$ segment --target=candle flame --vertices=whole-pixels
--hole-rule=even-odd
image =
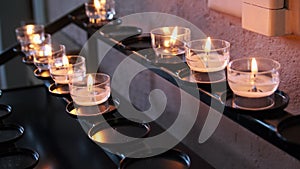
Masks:
[[[254,75],[255,74],[258,72],[258,68],[256,59],[254,58],[252,58],[251,63],[251,71]]]
[[[99,0],[94,0],[94,5],[96,9],[96,10],[100,10],[101,9],[101,5]]]
[[[52,56],[52,49],[51,45],[46,44],[44,47],[44,55],[47,56]]]
[[[63,55],[62,58],[62,62],[63,66],[67,67],[69,64],[68,57],[65,55]]]
[[[88,75],[87,84],[87,89],[89,92],[92,91],[93,83],[93,79],[91,74]]]
[[[28,25],[27,24],[26,29],[27,34],[30,34],[28,35],[33,34],[34,30],[34,25]]]
[[[211,50],[211,39],[212,38],[208,37],[205,44],[205,48],[204,49],[205,53],[209,53]]]
[[[176,41],[178,33],[178,27],[176,26],[172,32],[170,40],[170,44],[173,45],[177,42]]]
[[[100,0],[100,4],[102,8],[105,8],[106,0]]]
[[[164,43],[164,47],[168,47],[166,48],[170,47],[170,41],[169,40],[165,40]]]
[[[251,63],[251,75],[250,79],[251,77],[250,81],[251,85],[254,85],[257,72],[258,72],[258,68],[257,63],[255,58],[252,58]]]

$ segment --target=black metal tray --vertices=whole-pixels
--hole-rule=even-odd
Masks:
[[[110,98],[109,100],[104,103],[98,105],[92,106],[82,106],[78,105],[75,103],[73,101],[68,103],[66,107],[66,111],[71,117],[76,118],[92,118],[96,116],[112,113],[116,110],[116,106],[117,108],[119,103],[117,100],[113,100]]]
[[[162,62],[158,59],[152,47],[151,42],[151,37],[149,33],[145,33],[138,36],[135,36],[120,40],[122,41],[120,42],[124,45],[126,50],[132,51],[136,51],[142,57],[149,62],[157,66],[161,66],[170,68],[175,66],[178,67],[182,67],[181,65],[186,63],[182,60],[174,59],[166,59]]]
[[[151,42],[151,38],[149,34],[142,34],[142,35],[134,37],[127,38],[121,41],[121,42],[125,47],[125,49],[133,51],[137,51],[147,49],[152,48]]]
[[[39,154],[35,151],[29,149],[21,148],[11,148],[4,150],[0,151],[0,168],[3,169],[29,169],[34,168],[37,164],[39,160]]]
[[[43,70],[35,69],[33,73],[34,73],[34,76],[40,79],[49,79],[50,78],[50,74],[49,70]]]
[[[53,83],[48,87],[48,91],[53,94],[58,96],[62,96],[67,95],[70,93],[68,84],[57,84]]]
[[[15,124],[0,124],[0,146],[1,146],[14,143],[15,142],[23,136],[24,132],[24,128],[22,126]]]
[[[140,168],[149,169],[186,169],[190,167],[191,163],[189,156],[183,152],[178,150],[172,149],[162,153],[162,154],[150,157],[144,158],[125,158],[121,160],[119,169],[142,169]]]
[[[125,146],[122,144],[127,144],[127,141],[122,140],[118,140],[118,138],[116,138],[116,134],[122,133],[121,134],[135,138],[143,138],[147,136],[149,134],[150,130],[150,126],[147,124],[143,123],[139,123],[132,121],[129,120],[125,118],[116,118],[114,119],[110,119],[105,122],[101,122],[95,125],[89,130],[88,134],[89,138],[95,142],[96,143],[101,145],[110,144],[114,145],[115,144],[119,144]]]
[[[0,120],[6,118],[7,117],[11,114],[12,110],[11,106],[2,104],[0,104]]]
[[[233,112],[250,115],[260,117],[277,117],[286,114],[286,113],[284,110],[284,108],[286,108],[289,102],[289,97],[287,94],[282,91],[277,90],[276,92],[275,90],[274,96],[275,102],[273,106],[267,109],[263,110],[247,110],[234,107],[232,103],[233,93],[230,91],[222,94],[221,96],[221,100],[225,105],[225,109],[226,109]]]
[[[179,79],[184,82],[194,84],[211,84],[222,83],[226,83],[226,72],[224,71],[220,71],[213,73],[209,74],[207,73],[201,73],[192,71],[188,68],[184,68],[182,69],[177,71],[176,73]]]
[[[108,37],[118,41],[120,41],[130,37],[137,36],[142,34],[142,29],[134,26],[124,26],[106,25],[100,29],[99,33],[105,37]]]
[[[68,17],[74,22],[81,25],[84,28],[93,28],[98,29],[105,25],[120,25],[122,22],[122,20],[117,18],[108,19],[100,21],[102,22],[98,24],[94,24],[89,22],[89,19],[84,12],[80,13],[79,13],[75,15],[69,15]]]
[[[29,56],[29,58],[26,58],[24,55],[22,58],[22,62],[26,64],[31,65],[34,63],[32,57],[33,56]]]

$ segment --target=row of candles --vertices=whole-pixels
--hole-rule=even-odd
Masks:
[[[152,46],[156,54],[155,62],[165,63],[186,61],[191,71],[191,76],[197,74],[198,78],[202,76],[208,76],[213,80],[216,73],[223,72],[227,67],[227,78],[229,85],[235,96],[246,98],[266,98],[274,94],[279,85],[279,72],[280,64],[275,60],[264,58],[243,58],[230,61],[230,43],[224,40],[207,38],[191,41],[191,32],[189,28],[181,27],[162,27],[154,29],[150,32]],[[50,75],[57,84],[69,84],[70,88],[71,96],[75,96],[78,90],[72,90],[74,84],[79,85],[81,89],[78,93],[85,95],[83,91],[87,91],[89,99],[77,99],[80,97],[74,97],[76,103],[82,105],[87,105],[98,104],[102,102],[100,98],[96,99],[91,97],[91,93],[94,95],[102,95],[99,88],[94,85],[92,93],[88,83],[90,78],[86,78],[85,67],[85,59],[81,56],[65,56],[65,49],[63,45],[53,46],[51,42],[51,35],[44,33],[44,25],[27,25],[16,29],[17,38],[21,46],[21,50],[26,54],[25,61],[31,61],[33,55],[33,61],[37,68],[37,72],[47,71],[50,70]],[[115,15],[113,0],[95,0],[85,4],[86,15],[90,18],[90,23],[97,24],[103,20],[110,19],[109,17]],[[97,79],[97,75],[93,75],[93,80]],[[106,93],[104,98],[108,98],[109,94]],[[86,104],[84,100],[90,100]],[[271,106],[275,102],[270,102]],[[245,108],[243,105],[239,108]],[[214,81],[207,80],[212,83]],[[110,91],[105,89],[105,92]],[[74,83],[76,79],[78,82]],[[199,80],[200,83],[204,81]],[[79,82],[81,79],[83,82]]]
[[[51,77],[55,83],[49,86],[49,91],[54,93],[53,87],[61,85],[66,85],[73,100],[76,104],[84,106],[88,106],[97,105],[107,101],[110,95],[110,77],[103,73],[86,73],[86,61],[83,56],[75,55],[66,55],[66,50],[64,45],[60,45],[52,44],[51,35],[44,32],[44,25],[26,25],[16,29],[17,38],[21,45],[21,49],[26,56],[33,56],[33,62],[37,69],[35,72],[39,72],[48,71]]]
[[[208,39],[190,40],[191,32],[188,28],[182,27],[163,27],[161,28],[154,29],[150,32],[151,36],[152,46],[157,56],[157,61],[163,63],[167,60],[178,58],[177,61],[184,58],[181,57],[184,53],[185,60],[191,71],[190,74],[193,75],[199,79],[198,83],[201,83],[201,76],[209,76],[209,79],[216,79],[215,77],[219,76],[220,72],[227,72],[227,78],[229,86],[234,93],[233,104],[234,107],[250,110],[261,110],[272,107],[275,102],[273,96],[279,85],[279,72],[280,64],[276,61],[271,59],[259,57],[258,58],[252,57],[237,59],[230,61],[230,43],[224,40],[207,38]],[[257,102],[266,102],[262,104]],[[212,80],[211,83],[215,83]]]
[[[64,45],[56,45],[52,44],[51,38],[50,34],[45,33],[43,25],[30,25],[32,24],[20,27],[15,30],[18,42],[20,43],[22,53],[24,53],[23,62],[31,64],[32,62],[36,66],[35,75],[49,74],[55,83],[49,86],[49,91],[58,94],[70,93],[73,100],[76,104],[83,106],[91,106],[101,104],[107,101],[110,95],[110,79],[109,75],[102,73],[86,73],[86,64],[84,56],[75,55],[67,56],[66,54]],[[93,0],[85,3],[85,11],[90,23],[97,25],[106,20],[112,20],[116,13],[115,10],[115,0]],[[57,90],[56,87],[59,88],[59,85],[67,85],[67,91]]]
[[[158,59],[169,59],[184,54],[186,58],[186,61],[191,70],[191,74],[195,73],[211,74],[213,77],[215,72],[224,71],[227,66],[228,83],[235,95],[247,98],[261,98],[270,96],[275,92],[279,84],[279,75],[278,71],[280,64],[276,61],[265,58],[249,58],[237,59],[229,62],[230,56],[229,51],[230,43],[224,40],[214,39],[210,38],[190,41],[190,31],[188,28],[176,27],[165,27],[155,29],[151,31],[152,46],[156,53]],[[40,72],[49,70],[52,78],[57,84],[69,84],[70,92],[73,99],[78,105],[92,105],[99,104],[107,100],[110,94],[109,80],[109,76],[104,74],[91,74],[87,76],[85,62],[85,58],[81,56],[66,56],[64,44],[55,46],[51,44],[51,35],[45,33],[42,25],[27,25],[16,29],[17,37],[21,45],[23,51],[28,55],[33,56],[33,61]]]

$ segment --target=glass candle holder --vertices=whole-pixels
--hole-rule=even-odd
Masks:
[[[215,39],[211,39],[209,38],[207,39],[203,39],[191,41],[187,43],[186,48],[186,61],[191,70],[199,72],[214,72],[218,71],[223,70],[225,69],[229,61],[230,57],[230,43],[224,40]]]
[[[261,110],[269,108],[273,106],[275,102],[273,96],[279,85],[280,80],[279,75],[280,64],[276,61],[271,59],[263,58],[243,58],[241,59],[237,59],[232,61],[228,64],[227,69],[228,82],[230,87],[233,92],[234,96],[233,101],[233,106],[243,109],[252,110]]]
[[[206,39],[201,39],[188,42],[185,49],[186,51],[186,61],[190,69],[189,79],[198,83],[211,83],[224,82],[226,79],[226,72],[224,71],[229,61],[230,57],[230,43],[224,40],[212,39],[209,37]]]
[[[77,105],[86,106],[90,106],[99,105],[107,101],[110,96],[110,79],[109,75],[102,73],[88,73],[90,74],[85,74],[82,76],[70,75],[69,87],[71,96],[73,100]]]
[[[29,24],[31,25],[26,25],[15,29],[17,39],[20,44],[21,48],[21,50],[25,55],[27,60],[33,61],[33,58],[30,56],[32,56],[35,45],[36,44],[40,44],[44,41],[45,37],[44,25],[35,25]]]
[[[107,20],[112,20],[116,13],[115,10],[115,1],[113,0],[96,0],[89,2],[85,3],[85,12],[89,19],[89,22],[94,24],[98,24],[102,22],[100,21]]]
[[[175,26],[177,27],[162,27],[154,29],[150,31],[151,39],[151,43],[157,57],[156,62],[163,63],[175,63],[182,62],[184,61],[185,49],[186,42],[190,41],[191,32],[189,28],[179,27]]]
[[[33,52],[33,59],[34,65],[40,70],[38,71],[48,70],[48,61],[50,56],[51,58],[52,54],[51,36],[50,34],[45,34],[45,40],[40,44],[35,45],[35,48]]]
[[[76,55],[72,55],[66,56],[65,54],[59,55],[61,54],[55,54],[57,55],[52,55],[52,56],[49,61],[49,66],[50,74],[53,80],[54,80],[56,84],[68,84],[69,82],[69,74],[73,74],[77,76],[83,76],[86,72],[85,58],[82,56]]]

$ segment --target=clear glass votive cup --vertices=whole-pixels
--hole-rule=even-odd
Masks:
[[[274,93],[277,89],[279,85],[280,81],[279,72],[280,67],[280,63],[274,60],[266,58],[244,58],[233,60],[228,64],[227,69],[227,73],[229,86],[233,93],[233,106],[239,108],[249,110],[262,110],[267,109],[273,106],[275,102],[274,97]]]
[[[83,76],[78,76],[71,74],[70,75],[69,86],[70,94],[73,100],[77,105],[86,106],[90,106],[99,105],[107,101],[110,96],[111,89],[110,88],[110,76],[106,74],[102,73],[91,73],[87,74],[83,74]]]
[[[188,41],[190,41],[191,32],[189,28],[174,26],[176,27],[162,27],[154,29],[150,31],[152,48],[153,48],[155,52],[157,57],[156,62],[167,63],[172,63],[183,62],[185,58],[185,46]]]
[[[69,75],[72,74],[76,75],[77,76],[83,76],[86,72],[86,68],[85,59],[83,56],[75,55],[68,55],[68,56],[64,54],[62,56],[59,54],[55,54],[57,55],[52,55],[51,59],[49,61],[49,69],[51,77],[55,82],[57,84],[68,84],[69,82]]]
[[[20,43],[21,49],[21,50],[25,55],[27,57],[31,56],[34,48],[35,43],[36,44],[40,44],[44,41],[45,37],[44,25],[36,25],[30,24],[28,25],[22,26],[15,29],[16,36],[19,43]]]
[[[224,40],[216,39],[210,39],[208,43],[208,39],[199,39],[201,40],[196,40],[188,42],[186,46],[186,61],[189,67],[192,71],[207,73],[220,71],[225,69],[230,59],[230,43]]]
[[[40,44],[36,44],[33,53],[33,59],[34,64],[40,71],[44,70],[48,70],[49,69],[48,67],[49,57],[51,57],[53,52],[51,42],[51,35],[49,34],[45,34],[45,40]]]
[[[89,19],[90,23],[97,24],[98,24],[103,20],[112,20],[115,15],[116,15],[115,8],[115,1],[113,0],[98,0],[98,2],[97,4],[96,2],[97,0],[93,0],[95,1],[87,2],[85,4],[85,12],[87,16]],[[97,5],[98,7],[98,8],[96,7]]]

